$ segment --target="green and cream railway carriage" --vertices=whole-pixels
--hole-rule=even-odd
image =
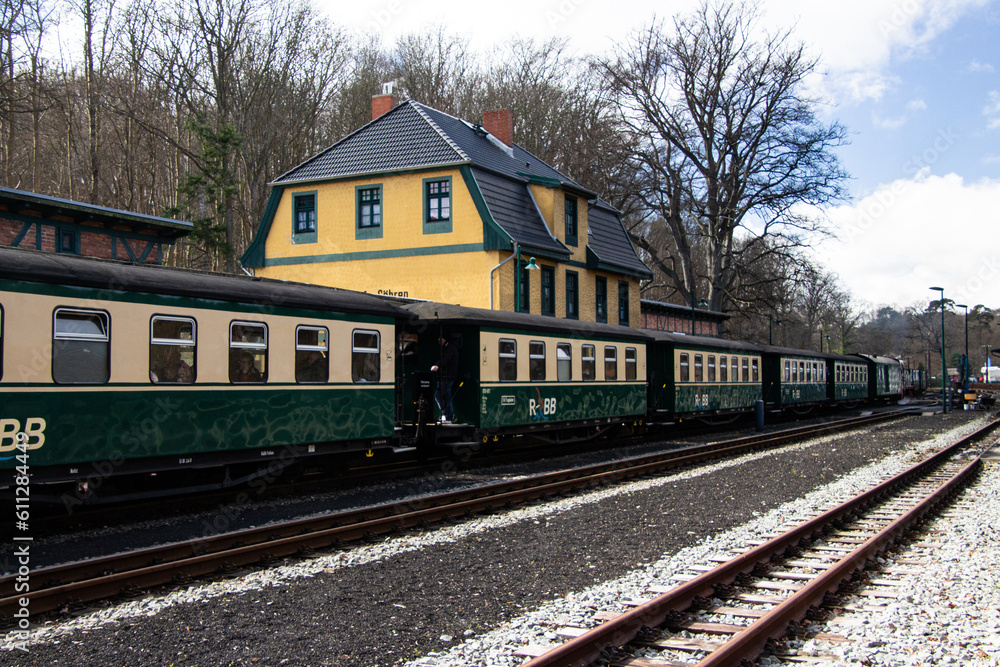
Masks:
[[[12,469],[17,441],[26,442],[33,481],[71,481],[92,486],[118,474],[218,467],[233,477],[259,469],[261,460],[283,459],[281,465],[310,455],[390,446],[395,431],[395,327],[403,311],[372,296],[327,288],[134,265],[0,248],[0,467]]]
[[[868,369],[868,394],[871,400],[878,401],[886,401],[899,399],[903,392],[903,367],[899,361],[889,357],[863,354],[857,356],[864,360]]]
[[[753,410],[755,403],[762,399],[761,386],[761,347],[752,344],[707,337],[657,332],[650,332],[653,337],[649,353],[649,395],[650,421],[671,421],[691,415],[722,415]]]
[[[868,367],[863,358],[852,355],[830,355],[828,363],[832,365],[833,371],[831,376],[834,400],[839,403],[851,404],[865,401],[868,397]]]
[[[640,424],[646,415],[647,332],[624,327],[426,302],[404,306],[413,314],[403,333],[403,349],[420,350],[420,354],[405,360],[404,376],[428,369],[434,362],[434,345],[426,345],[425,340],[435,341],[442,334],[460,348],[459,380],[454,397],[456,426],[438,432],[438,440],[475,437],[479,442],[503,434],[544,434],[558,432],[560,440],[587,437],[599,433],[610,424]],[[404,421],[414,422],[413,380],[405,382],[404,405],[408,405]]]
[[[832,388],[828,382],[828,358],[832,355],[816,352],[771,346],[763,346],[764,356],[764,401],[771,408],[780,409],[785,407],[812,406],[832,401],[831,392]]]

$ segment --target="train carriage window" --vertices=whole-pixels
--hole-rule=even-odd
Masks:
[[[690,379],[690,368],[689,353],[681,353],[679,360],[679,381],[684,382],[688,382]]]
[[[637,348],[627,347],[625,350],[625,376],[626,381],[633,381],[637,380]]]
[[[229,375],[231,383],[262,383],[267,381],[268,369],[268,334],[267,325],[263,323],[234,321],[230,325],[230,344]]]
[[[541,341],[529,341],[529,380],[533,382],[538,382],[545,381],[546,377],[546,362],[545,343]]]
[[[694,354],[694,382],[702,382],[704,378],[703,369],[703,355],[699,354]]]
[[[583,381],[592,381],[596,380],[596,349],[594,345],[584,344],[581,349],[582,377]]]
[[[105,312],[57,308],[54,313],[52,364],[52,375],[55,382],[62,384],[103,384],[108,382],[110,375],[110,316]]]
[[[0,306],[0,380],[3,376],[3,333],[3,327],[4,311],[2,306]]]
[[[795,383],[798,382],[799,377],[798,376],[798,365],[795,361],[791,361],[791,382]]]
[[[728,358],[724,355],[720,357],[719,374],[720,383],[721,382],[725,383],[728,382]]]
[[[746,383],[750,382],[749,363],[749,359],[746,357],[742,357],[742,382]]]
[[[327,327],[319,327],[300,325],[296,330],[295,367],[295,379],[297,383],[326,383],[329,378],[329,335]]]
[[[813,368],[811,363],[805,363],[805,382],[813,382]]]
[[[716,355],[708,355],[707,358],[707,372],[708,370],[707,379],[708,382],[716,382]]]
[[[760,379],[759,372],[759,359],[755,357],[752,361],[752,383],[759,383]]]
[[[804,361],[798,361],[799,375],[799,382],[805,382],[806,380],[805,367],[806,365]]]
[[[568,343],[557,343],[557,378],[559,382],[568,382],[572,381],[572,346]]]
[[[380,335],[379,331],[363,330],[354,330],[352,337],[352,382],[359,383],[380,382]]]
[[[499,381],[517,381],[517,360],[516,341],[511,339],[500,339],[498,351],[499,361]]]
[[[616,381],[618,378],[617,355],[617,348],[614,346],[605,346],[604,350],[605,370],[605,381]]]
[[[196,321],[191,318],[168,316],[152,316],[150,326],[149,375],[151,382],[157,384],[191,384],[195,381]]]
[[[791,382],[791,366],[789,361],[785,359],[784,364],[784,382]]]

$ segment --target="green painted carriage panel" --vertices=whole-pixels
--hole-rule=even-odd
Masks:
[[[646,411],[646,388],[644,383],[580,383],[566,384],[507,384],[484,386],[480,393],[480,417],[479,426],[486,429],[609,418],[643,416]]]
[[[836,400],[862,400],[867,398],[867,384],[863,382],[859,383],[841,383],[835,384],[835,396]]]
[[[827,386],[825,382],[819,383],[790,383],[781,385],[781,402],[783,405],[788,404],[811,403],[827,401]]]
[[[678,384],[675,390],[675,400],[673,408],[676,413],[684,413],[702,411],[712,411],[753,408],[755,402],[762,399],[761,385],[757,384],[744,384]]]
[[[394,391],[391,385],[351,387],[279,387],[157,388],[153,390],[103,388],[99,390],[75,388],[0,393],[0,468],[13,468],[14,440],[18,431],[27,431],[31,466],[39,466],[94,461],[109,461],[161,456],[244,450],[300,444],[383,439],[394,435]],[[45,438],[40,446],[32,431]]]

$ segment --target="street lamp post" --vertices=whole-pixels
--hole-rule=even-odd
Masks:
[[[944,415],[948,412],[946,379],[947,373],[945,353],[945,328],[944,330],[945,320],[944,316],[945,310],[945,306],[943,292],[944,287],[930,287],[929,289],[940,292],[941,318],[941,357],[942,367],[941,372],[942,394],[942,411]]]
[[[963,359],[963,401],[965,400],[964,397],[969,391],[969,368],[968,345],[968,306],[964,304],[956,304],[956,307],[963,307],[965,310],[965,351]]]
[[[990,382],[990,354],[992,350],[991,344],[987,344],[982,346],[986,350],[985,359],[985,376],[984,380],[988,383]]]

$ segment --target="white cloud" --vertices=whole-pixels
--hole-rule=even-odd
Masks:
[[[906,107],[908,111],[917,111],[926,110],[928,107],[926,103],[923,99],[915,99],[908,102]]]
[[[967,184],[960,175],[931,176],[927,167],[910,179],[902,179],[880,186],[875,192],[851,205],[841,206],[826,212],[838,234],[837,240],[823,242],[815,250],[821,262],[840,276],[842,281],[858,299],[877,305],[885,304],[903,307],[930,299],[929,285],[945,286],[945,296],[971,305],[983,303],[992,307],[1000,306],[1000,244],[995,240],[1000,218],[995,202],[1000,198],[1000,180],[987,180]]]
[[[983,109],[983,114],[987,116],[987,125],[988,129],[992,130],[1000,128],[1000,92],[996,91],[991,91],[988,95],[988,101],[986,105]]]
[[[982,63],[975,59],[969,64],[968,69],[969,71],[975,73],[994,73],[994,66],[989,63]]]

